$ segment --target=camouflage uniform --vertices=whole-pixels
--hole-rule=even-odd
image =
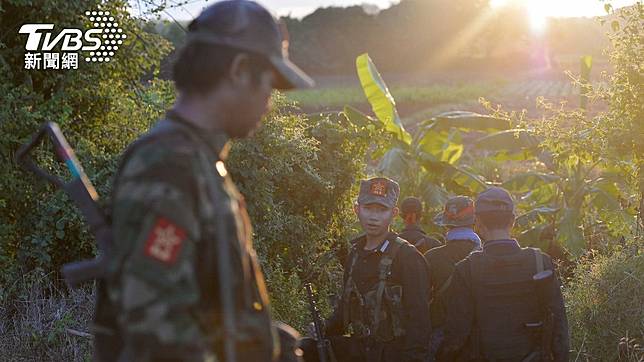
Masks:
[[[132,360],[151,359],[160,356],[192,356],[196,359],[211,352],[214,347],[221,348],[221,324],[215,242],[229,243],[233,271],[228,277],[233,279],[235,302],[238,322],[239,344],[248,343],[241,351],[261,360],[271,360],[278,350],[275,330],[272,326],[267,295],[251,242],[251,228],[242,197],[233,184],[224,165],[227,137],[222,133],[202,138],[198,130],[166,120],[131,147],[119,171],[115,186],[113,214],[115,252],[110,272],[109,294],[118,311],[118,321],[126,343],[125,352]],[[219,232],[215,227],[225,228]]]
[[[120,164],[112,195],[112,213],[114,245],[106,281],[106,291],[117,326],[116,331],[124,345],[120,361],[170,360],[193,361],[234,359],[247,361],[295,360],[295,336],[291,328],[273,325],[264,281],[251,241],[252,230],[243,199],[231,180],[225,164],[229,136],[221,131],[209,131],[204,128],[220,129],[230,122],[228,118],[212,119],[209,127],[197,128],[195,120],[182,119],[176,111],[169,111],[165,120],[160,121],[151,131],[129,147]],[[259,4],[245,0],[225,0],[209,6],[188,26],[187,43],[200,47],[217,46],[262,58],[270,67],[256,69],[262,73],[273,70],[271,88],[284,89],[312,86],[312,80],[288,60],[287,42],[271,14]],[[195,112],[205,112],[213,110],[197,102],[202,92],[193,90],[182,92],[183,106]],[[257,84],[251,91],[257,91],[268,100],[265,84]],[[255,111],[248,113],[250,122],[260,123],[261,115]],[[249,107],[263,100],[254,93],[248,100]],[[216,86],[231,86],[228,82],[210,86],[211,91]],[[215,96],[211,101],[215,103],[223,100]],[[232,117],[228,112],[219,117]]]

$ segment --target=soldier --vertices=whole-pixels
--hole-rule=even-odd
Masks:
[[[474,252],[457,264],[448,293],[449,302],[445,341],[439,352],[439,361],[567,361],[569,345],[568,328],[563,299],[558,278],[554,273],[554,266],[550,257],[535,248],[522,248],[510,235],[515,218],[513,201],[509,193],[502,188],[492,187],[478,195],[475,204],[475,223],[483,242],[483,250]]]
[[[243,199],[231,180],[225,165],[229,139],[246,137],[258,126],[261,118],[268,110],[272,90],[311,86],[313,81],[288,60],[276,21],[266,9],[251,0],[221,1],[205,9],[188,27],[186,43],[175,62],[173,75],[178,94],[176,104],[153,129],[128,148],[119,166],[113,192],[114,255],[109,269],[108,292],[124,345],[120,361],[206,361],[274,361],[280,353],[279,336],[287,335],[273,325],[264,281],[251,241],[251,227]],[[282,350],[282,358],[296,360],[292,337],[281,346],[292,346]]]
[[[437,247],[441,245],[441,242],[429,236],[423,231],[419,225],[422,214],[422,203],[420,199],[416,197],[406,197],[401,204],[401,216],[405,224],[405,227],[399,235],[400,237],[414,245],[419,251],[422,254],[433,248]]]
[[[443,212],[438,215],[434,221],[437,225],[443,226],[448,228],[445,245],[431,250],[424,255],[429,267],[429,284],[432,298],[430,306],[430,312],[432,328],[432,333],[430,345],[430,354],[434,356],[443,338],[443,329],[446,317],[446,307],[448,302],[445,297],[446,292],[451,282],[451,278],[455,264],[467,256],[471,251],[480,248],[481,241],[478,235],[473,231],[474,221],[474,206],[471,198],[464,196],[457,196],[449,199],[446,204]]]
[[[338,306],[326,324],[326,331],[338,361],[424,361],[427,356],[427,348],[430,329],[427,299],[427,267],[422,255],[411,245],[390,231],[390,224],[399,211],[396,205],[399,193],[398,183],[385,178],[374,178],[361,182],[359,196],[354,208],[365,234],[353,240],[344,273],[343,288]],[[318,361],[315,344],[306,338],[302,344],[306,361]],[[350,337],[341,336],[350,329],[352,333]]]

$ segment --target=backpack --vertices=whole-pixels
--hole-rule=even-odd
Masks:
[[[475,324],[472,357],[493,360],[503,359],[521,360],[541,349],[540,333],[527,326],[541,323],[542,317],[541,308],[536,284],[532,277],[543,270],[543,255],[539,249],[531,248],[522,248],[519,252],[509,255],[492,255],[482,252],[475,252],[470,255],[470,264],[472,280],[472,287],[475,304]]]

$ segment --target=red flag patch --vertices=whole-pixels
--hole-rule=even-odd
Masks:
[[[150,257],[158,261],[168,264],[173,264],[176,260],[186,236],[185,230],[168,220],[162,217],[157,219],[156,223],[149,235],[145,245],[145,254]]]
[[[386,197],[387,191],[387,186],[384,180],[376,180],[371,183],[370,188],[370,193],[374,195],[379,196]]]

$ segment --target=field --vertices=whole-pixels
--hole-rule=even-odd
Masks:
[[[439,78],[428,76],[416,78],[412,81],[413,76],[391,76],[395,80],[390,82],[390,91],[396,103],[396,107],[405,125],[412,127],[417,123],[442,112],[460,110],[466,110],[478,112],[486,112],[479,102],[481,97],[495,104],[500,104],[509,109],[526,109],[529,116],[537,118],[544,113],[536,106],[536,98],[543,97],[548,101],[557,104],[565,102],[567,107],[571,109],[579,105],[579,86],[562,72],[557,76],[548,74],[535,77],[530,75],[517,75],[512,78],[478,79],[467,82],[462,74],[452,74],[453,79],[444,74]],[[322,77],[315,79],[322,85],[316,89],[291,91],[286,93],[287,100],[296,102],[303,113],[311,113],[329,111],[340,111],[347,104],[357,108],[364,112],[370,112],[370,108],[358,81],[353,75],[344,77]],[[591,82],[593,88],[606,87],[606,82],[596,80]],[[605,108],[600,103],[594,111]],[[388,75],[382,75],[386,81]],[[426,77],[433,80],[421,80]]]

